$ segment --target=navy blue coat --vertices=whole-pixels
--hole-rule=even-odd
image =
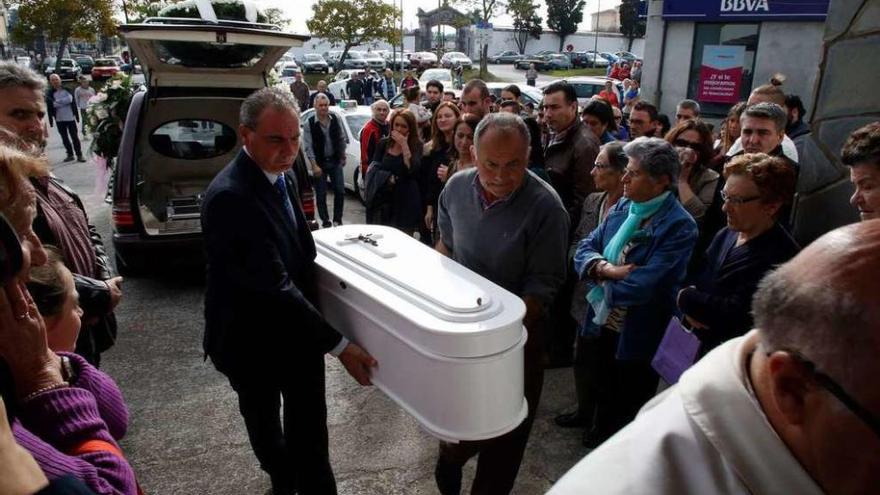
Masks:
[[[202,209],[202,224],[208,262],[205,307],[206,324],[203,348],[218,370],[230,376],[251,373],[275,372],[278,363],[295,363],[297,356],[327,353],[340,342],[341,337],[323,318],[313,305],[315,284],[314,273],[315,245],[297,197],[294,181],[286,174],[287,186],[294,208],[297,224],[296,229],[285,212],[281,196],[254,161],[243,151],[219,173],[208,187]]]
[[[681,205],[675,196],[670,194],[650,220],[643,230],[636,232],[632,241],[634,245],[627,255],[625,263],[634,263],[638,267],[623,281],[605,281],[606,293],[610,295],[610,307],[627,307],[616,356],[622,360],[648,360],[653,357],[670,319],[676,310],[676,297],[686,273],[689,260],[697,238],[697,225],[691,216]],[[578,244],[574,259],[576,271],[583,280],[589,268],[595,262],[603,258],[603,251],[627,217],[631,201],[622,198],[609,213],[604,222]],[[597,335],[600,331],[599,326],[593,323],[594,311],[589,306],[585,325],[579,330],[583,336]],[[588,280],[589,290],[596,285],[593,281]]]

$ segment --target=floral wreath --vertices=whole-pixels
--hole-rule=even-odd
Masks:
[[[108,166],[112,164],[113,159],[117,157],[121,140],[123,128],[132,97],[137,90],[137,86],[133,84],[130,76],[122,72],[117,72],[101,89],[97,94],[89,99],[89,105],[86,110],[85,123],[86,130],[94,137],[89,148],[95,156],[107,161]]]

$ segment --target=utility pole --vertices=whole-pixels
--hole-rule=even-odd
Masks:
[[[596,22],[594,28],[594,51],[592,63],[592,67],[595,67],[598,61],[598,41],[599,19],[599,14],[600,10],[601,0],[597,0]]]

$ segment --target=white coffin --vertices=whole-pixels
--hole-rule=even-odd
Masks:
[[[513,429],[523,421],[527,413],[523,382],[525,331],[522,322],[526,307],[520,298],[394,228],[372,225],[346,225],[314,232],[317,252],[319,306],[324,317],[346,337],[362,346],[377,359],[379,366],[373,373],[373,383],[415,418],[432,435],[448,441],[477,440],[496,437]]]

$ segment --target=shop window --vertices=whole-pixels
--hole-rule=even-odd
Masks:
[[[747,100],[753,84],[755,58],[759,37],[759,24],[738,23],[726,24],[707,23],[702,25],[698,23],[695,27],[694,47],[690,67],[688,90],[688,98],[699,101],[698,90],[704,47],[710,45],[744,46],[745,50],[743,65],[742,79],[740,87],[740,101]],[[706,102],[700,102],[702,114],[712,117],[724,117],[732,105]]]

